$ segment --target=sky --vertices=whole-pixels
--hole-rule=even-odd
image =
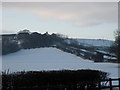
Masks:
[[[118,28],[117,24],[118,20],[118,3],[116,2],[3,2],[2,5],[2,33],[7,33],[5,34],[12,33],[16,33],[21,30],[27,29],[31,31],[32,32],[36,32],[43,33],[47,32],[52,33],[58,33],[66,35],[69,37],[76,38],[82,38],[99,39],[103,39],[114,40],[114,33],[117,29]]]

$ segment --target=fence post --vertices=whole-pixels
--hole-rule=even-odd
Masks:
[[[100,90],[101,90],[101,81],[99,79],[98,88]]]
[[[119,90],[120,90],[120,77],[119,79]]]
[[[112,81],[110,77],[109,82],[110,86],[110,90],[112,90]]]

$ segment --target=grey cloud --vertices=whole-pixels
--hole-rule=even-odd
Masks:
[[[71,23],[74,25],[81,26],[87,26],[96,25],[104,23],[117,23],[117,13],[118,11],[117,2],[55,2],[57,3],[53,2],[31,2],[33,3],[27,2],[4,2],[3,5],[3,11],[4,9],[19,10],[29,12],[40,17],[41,18],[47,19],[51,19],[51,18],[70,22]]]

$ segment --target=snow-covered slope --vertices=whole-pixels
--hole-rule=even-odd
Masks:
[[[80,43],[90,46],[110,46],[114,44],[114,41],[107,40],[101,39],[74,39],[76,40]]]
[[[29,70],[54,70],[69,69],[73,70],[82,69],[95,69],[100,70],[111,73],[110,77],[118,77],[118,65],[114,63],[94,63],[94,62],[89,60],[85,60],[72,54],[67,53],[62,51],[55,48],[36,48],[38,49],[34,49],[22,50],[18,52],[6,55],[3,56],[3,71],[9,69],[10,71],[14,71]]]

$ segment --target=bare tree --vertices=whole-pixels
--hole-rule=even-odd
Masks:
[[[117,56],[119,63],[120,61],[120,29],[118,29],[115,33],[116,37],[115,35],[115,41],[117,44],[117,54],[118,58]]]

